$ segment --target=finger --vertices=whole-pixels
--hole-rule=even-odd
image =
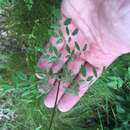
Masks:
[[[54,54],[54,52],[49,52],[49,47],[51,43],[57,50],[58,51],[60,51],[63,47],[65,43],[64,39],[63,39],[58,43],[57,44],[58,38],[57,37],[61,31],[61,34],[62,32],[64,36],[65,32],[65,26],[64,28],[63,23],[66,18],[67,17],[63,17],[61,21],[60,20],[60,25],[61,25],[60,29],[58,29],[53,31],[53,32],[58,35],[56,36],[51,36],[51,37],[46,47],[46,50],[45,51],[51,56],[55,55]],[[48,63],[48,60],[42,56],[41,56],[38,62],[38,67],[42,69],[50,69],[51,68],[53,63]]]
[[[57,104],[58,104],[59,101],[63,94],[65,87],[69,86],[67,85],[69,84],[60,82],[60,85],[61,86],[57,86],[59,85],[57,82],[54,87],[53,85],[53,88],[48,94],[45,98],[44,100],[44,104],[49,108],[53,108],[55,105],[55,101],[56,103]],[[58,95],[57,96],[57,91],[58,91]],[[56,97],[57,98],[57,102],[56,101]],[[58,90],[59,89],[59,92]]]
[[[58,105],[58,109],[63,112],[66,112],[70,110],[80,99],[85,93],[92,84],[93,83],[95,82],[100,75],[102,71],[102,69],[97,69],[98,77],[96,78],[95,76],[92,82],[91,83],[87,81],[79,83],[79,91],[78,96],[75,96],[70,93],[68,93],[64,94],[60,101],[59,101]],[[92,67],[93,68],[90,64],[86,64],[85,66],[87,69],[88,77],[93,75],[93,71]],[[83,80],[84,78],[84,76],[83,78],[80,74],[77,80],[80,81],[78,80]]]
[[[54,107],[56,99],[56,97],[58,89],[58,85],[56,84],[57,85],[53,87],[53,88],[45,98],[44,102],[46,106],[50,108]],[[76,58],[78,59],[74,59],[76,60],[70,62],[68,65],[69,69],[72,73],[73,75],[77,75],[75,74],[79,73],[81,64],[84,64],[84,61],[80,59]],[[60,84],[58,96],[57,103],[57,105],[59,101],[63,95],[65,90],[69,85],[70,84],[69,81],[65,83],[64,84],[61,80]]]

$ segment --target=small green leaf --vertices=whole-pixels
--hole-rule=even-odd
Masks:
[[[93,73],[96,78],[97,76],[97,71],[95,67],[93,67]]]
[[[77,35],[79,30],[76,28],[72,33],[73,36]]]
[[[65,88],[64,92],[66,93],[70,93],[74,95],[74,96],[78,96],[79,94],[78,95],[78,90],[73,88]]]
[[[104,66],[103,68],[103,72],[105,72],[106,71],[106,67]]]
[[[71,56],[73,56],[75,52],[75,50],[72,50],[71,52]]]
[[[68,27],[66,27],[66,31],[67,35],[70,35],[70,32]]]
[[[71,53],[70,47],[67,45],[66,44],[66,49],[69,54]]]
[[[56,56],[53,56],[49,58],[49,63],[51,63],[56,62],[57,58]]]
[[[87,79],[87,81],[91,81],[93,78],[93,76],[89,76]]]
[[[30,90],[26,90],[28,91],[23,92],[21,96],[24,97],[31,94]]]
[[[54,49],[52,43],[50,43],[49,48],[49,52],[53,52]]]
[[[83,49],[83,51],[86,51],[87,47],[87,45],[86,43]]]
[[[10,86],[7,84],[3,84],[1,87],[4,92],[9,92],[7,91],[11,90],[11,86]]]
[[[121,88],[124,82],[120,77],[113,76],[109,76],[110,82],[108,84],[109,87],[112,88],[116,89]]]
[[[63,32],[61,31],[59,31],[59,35],[62,39],[63,35]]]
[[[30,34],[29,37],[29,39],[34,39],[35,41],[36,37],[34,34]]]
[[[53,37],[57,38],[58,36],[56,32],[52,31],[51,34]]]
[[[117,105],[116,108],[117,112],[120,113],[125,113],[125,110],[119,105]]]
[[[128,74],[130,77],[130,66],[128,69]]]
[[[121,96],[116,95],[115,97],[117,101],[121,102],[125,102],[125,99]]]
[[[69,59],[69,58],[72,56],[68,55],[65,57]]]
[[[50,56],[49,54],[46,54],[42,55],[43,60],[44,59],[47,59],[48,60]]]
[[[72,39],[70,36],[68,39],[68,43],[70,43]]]
[[[40,126],[35,129],[36,130],[41,130],[42,127]]]
[[[86,73],[86,68],[82,65],[81,64],[80,72],[85,78],[87,71]]]
[[[27,77],[27,75],[22,72],[17,72],[17,77],[21,80],[25,81],[28,80]]]
[[[80,51],[80,47],[78,43],[79,42],[75,42],[75,45],[76,49]]]
[[[62,38],[60,37],[59,37],[56,42],[56,44],[60,44],[62,42]]]
[[[35,47],[36,52],[43,52],[45,50],[43,48]]]
[[[51,44],[50,44],[49,48],[49,52],[52,52],[50,53],[54,52],[56,56],[60,56],[59,55],[60,52],[58,51],[56,47]]]
[[[64,22],[64,25],[69,26],[67,25],[71,24],[72,19],[71,18],[67,18]]]
[[[58,51],[56,47],[53,48],[53,49],[56,56],[58,56],[60,52]]]

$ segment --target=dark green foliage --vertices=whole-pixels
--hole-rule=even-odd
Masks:
[[[78,51],[80,51],[80,47],[78,43],[79,42],[75,42],[75,46]]]
[[[15,0],[14,2],[13,11],[11,15],[12,29],[16,34],[20,41],[22,41],[21,44],[24,44],[26,48],[26,61],[29,67],[30,66],[34,71],[34,66],[35,64],[36,66],[39,55],[41,55],[41,51],[38,51],[45,46],[48,41],[49,36],[53,34],[54,35],[56,36],[56,32],[55,34],[54,32],[50,34],[48,33],[51,26],[54,22],[58,20],[59,14],[59,9],[57,9],[53,6],[56,6],[50,2],[52,1],[45,0],[41,1],[42,0]]]
[[[5,3],[9,6],[6,7],[7,12],[8,10],[8,15],[9,19],[8,19],[6,27],[10,30],[11,34],[11,36],[15,37],[15,39],[19,41],[19,46],[24,47],[25,49],[24,54],[26,61],[25,59],[25,61],[28,67],[33,71],[35,70],[35,66],[37,63],[39,57],[43,51],[43,49],[42,49],[48,42],[49,36],[53,34],[51,33],[52,34],[49,33],[51,25],[55,24],[58,19],[59,19],[60,13],[59,9],[61,1],[57,0],[55,2],[50,0],[13,0],[9,1],[9,0],[4,1],[2,0],[0,3]],[[59,38],[57,41],[57,43],[61,42],[62,40],[60,37]],[[18,55],[23,55],[23,54],[19,54],[22,52],[18,52]]]
[[[72,19],[71,18],[68,18],[64,21],[64,25],[67,26],[71,24]]]
[[[24,0],[17,0],[15,1],[14,12],[14,20],[16,20],[18,29],[17,31],[21,34],[27,34],[32,32],[34,26],[36,21],[40,24],[42,24],[42,26],[40,27],[49,27],[50,23],[49,22],[51,10],[49,4],[48,0],[41,1],[39,0],[31,0],[30,7],[29,9],[28,7],[28,3]],[[48,28],[47,29],[43,28],[40,29],[44,29],[44,31],[42,31],[45,35],[47,34],[47,30]],[[39,29],[41,28],[38,28],[39,32],[42,32]]]
[[[67,45],[66,44],[66,49],[69,54],[71,53],[71,50],[69,46]]]
[[[82,65],[81,64],[80,73],[85,77],[87,73],[87,72],[86,68]]]
[[[0,7],[3,8],[8,5],[13,3],[15,1],[13,0],[0,0]]]
[[[122,78],[117,78],[117,80],[109,80],[109,86],[111,86],[110,89],[113,95],[111,99],[106,99],[104,103],[106,105],[101,105],[96,106],[94,114],[95,113],[97,113],[97,120],[95,117],[95,119],[99,124],[100,128],[103,130],[129,130],[130,128],[130,75],[129,73],[125,73],[125,76],[121,79]],[[121,85],[120,82],[123,82]]]
[[[86,43],[83,49],[83,51],[86,51],[87,47],[87,45]]]
[[[93,67],[93,73],[96,78],[97,76],[97,71],[95,67]]]
[[[87,79],[87,81],[91,81],[93,78],[93,76],[89,76]]]
[[[66,31],[67,35],[71,35],[70,34],[68,27],[66,27]]]
[[[79,30],[76,28],[72,33],[73,36],[77,35]]]
[[[117,90],[113,90],[113,92],[115,95],[116,112],[118,122],[118,126],[117,127],[122,130],[124,129],[125,130],[129,130],[130,128],[130,82],[128,81],[126,81],[121,88]]]

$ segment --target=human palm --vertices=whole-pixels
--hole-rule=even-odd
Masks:
[[[65,112],[71,109],[80,99],[85,93],[92,84],[100,77],[104,67],[108,67],[111,63],[121,55],[130,52],[130,31],[128,31],[128,27],[130,27],[130,15],[128,7],[122,8],[121,13],[117,14],[116,10],[111,10],[113,15],[108,19],[113,22],[111,26],[108,21],[104,22],[101,20],[106,20],[103,15],[102,19],[98,19],[98,15],[95,9],[94,3],[89,0],[63,0],[62,5],[62,20],[60,20],[60,29],[54,30],[58,33],[60,30],[63,34],[63,37],[60,43],[56,43],[57,40],[53,35],[50,39],[50,43],[62,54],[58,59],[58,61],[54,63],[50,63],[45,59],[41,57],[38,64],[41,69],[50,69],[55,74],[61,71],[65,64],[67,65],[69,71],[72,73],[74,81],[78,82],[79,87],[78,90],[78,95],[74,95],[71,93],[65,93],[65,90],[67,87],[70,88],[72,87],[72,83],[68,81],[64,82],[61,81],[59,85],[55,79],[49,79],[49,83],[52,87],[50,91],[46,97],[45,96],[44,102],[47,107],[52,108],[56,105],[60,111]],[[68,45],[71,51],[76,50],[73,56],[73,60],[69,60],[68,53],[66,49],[66,45]],[[69,18],[73,19],[67,27],[69,30],[69,34],[73,37],[68,41],[69,36],[66,32],[66,28],[65,21]],[[80,71],[81,71],[81,66],[87,70],[87,74],[83,75]],[[72,35],[76,29],[77,31],[76,35]],[[75,43],[78,43],[78,47],[75,46]],[[58,89],[58,95],[56,94]],[[99,23],[103,22],[103,24]],[[129,5],[130,8],[130,2]],[[56,99],[57,96],[57,101]]]

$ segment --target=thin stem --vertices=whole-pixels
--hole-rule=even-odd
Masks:
[[[49,129],[48,130],[51,130],[52,127],[53,121],[54,120],[54,116],[55,116],[55,109],[56,109],[57,101],[58,100],[59,89],[60,89],[60,81],[56,80],[55,81],[53,85],[55,86],[56,82],[58,82],[58,88],[57,88],[56,100],[55,101],[54,109],[53,109],[52,116],[51,116],[51,121],[50,121]],[[67,65],[68,63],[71,60],[71,58],[68,58],[68,60],[65,63],[64,65]],[[78,78],[79,75],[79,73],[75,76],[74,80]],[[62,73],[63,72],[63,69],[64,67],[62,67],[62,69],[58,73]],[[57,73],[56,73],[57,74]],[[71,84],[72,84],[72,83]]]
[[[54,119],[56,106],[57,104],[58,97],[60,86],[60,81],[56,81],[58,82],[58,86],[57,90],[55,103],[54,108],[52,114],[50,123],[49,128],[48,130],[51,130],[53,121]]]

